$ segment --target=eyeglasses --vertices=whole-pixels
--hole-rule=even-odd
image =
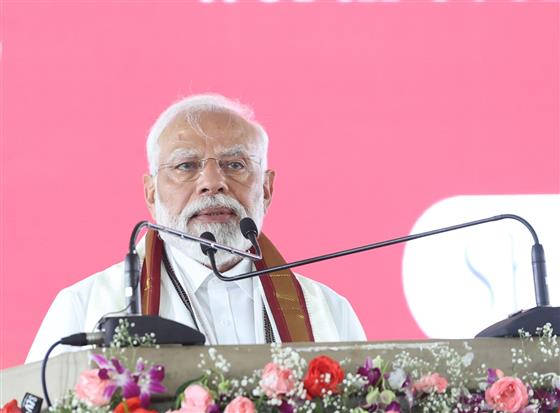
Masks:
[[[197,159],[184,159],[172,163],[160,165],[158,172],[164,170],[170,177],[178,182],[188,182],[196,180],[201,174],[209,160],[215,160],[221,171],[226,177],[239,181],[244,181],[255,172],[260,163],[248,157],[231,156],[233,157]]]

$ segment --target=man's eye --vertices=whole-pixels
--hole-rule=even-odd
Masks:
[[[232,170],[239,171],[245,169],[245,165],[244,162],[240,161],[227,161],[225,165],[227,169]]]
[[[174,169],[178,170],[179,171],[192,171],[197,169],[198,167],[198,163],[194,161],[190,161],[188,162],[183,162],[176,165]]]

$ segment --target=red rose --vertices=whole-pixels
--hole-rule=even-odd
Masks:
[[[156,410],[148,410],[141,407],[141,402],[139,397],[133,397],[129,398],[118,404],[114,410],[114,413],[158,413]],[[126,409],[124,408],[126,403]]]
[[[0,413],[21,413],[21,409],[18,407],[17,403],[18,402],[14,399],[4,405],[0,411]]]
[[[344,378],[344,372],[338,362],[326,356],[320,356],[313,359],[309,364],[308,370],[304,380],[304,386],[307,391],[308,398],[321,397],[330,390],[333,393],[337,393],[337,388]]]

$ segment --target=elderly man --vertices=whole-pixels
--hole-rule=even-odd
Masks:
[[[267,168],[268,137],[264,129],[253,119],[251,109],[219,95],[198,95],[188,97],[172,105],[162,113],[153,126],[147,140],[147,150],[150,173],[144,176],[144,189],[147,206],[156,223],[198,236],[205,231],[211,231],[219,242],[245,251],[252,246],[239,230],[239,221],[245,217],[251,217],[259,229],[272,198],[275,173]],[[223,282],[213,275],[208,260],[197,243],[150,231],[139,244],[137,250],[143,262],[142,275],[142,308],[144,314],[157,314],[200,330],[206,337],[206,344],[246,344],[276,341],[352,341],[365,339],[365,334],[358,319],[347,300],[321,284],[287,271],[231,282]],[[65,336],[78,332],[91,331],[103,315],[121,310],[124,306],[123,263],[119,263],[60,292],[47,313],[28,355],[26,362],[41,360],[52,343]],[[227,277],[251,271],[255,266],[249,261],[221,251],[216,254],[217,267]],[[256,264],[260,269],[284,263],[279,253],[261,232],[259,237],[264,259]],[[59,351],[69,350],[61,346]]]

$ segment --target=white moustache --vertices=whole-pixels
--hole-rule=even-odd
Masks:
[[[221,194],[199,198],[195,200],[184,208],[180,215],[180,217],[188,221],[205,210],[222,208],[230,210],[241,219],[247,216],[247,212],[243,206],[234,198]]]

